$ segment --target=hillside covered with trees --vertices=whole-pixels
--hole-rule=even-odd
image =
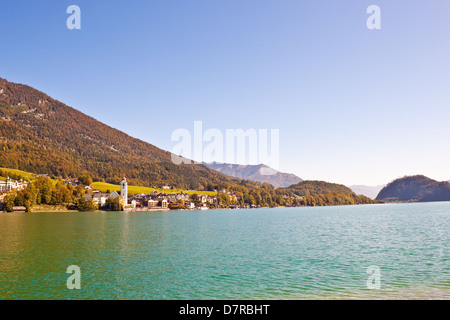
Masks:
[[[378,200],[382,200],[388,202],[420,202],[443,201],[450,201],[450,183],[445,181],[443,182],[439,182],[422,175],[418,175],[414,176],[408,176],[395,180],[382,189],[377,197]]]
[[[0,78],[0,167],[23,170],[34,173],[44,173],[64,177],[76,177],[88,172],[93,179],[117,184],[125,174],[129,181],[136,185],[152,186],[166,183],[182,189],[206,189],[214,184],[224,187],[241,182],[240,180],[231,178],[199,164],[185,165],[177,165],[172,162],[170,153],[106,125],[28,86],[9,82]]]
[[[286,188],[281,188],[277,190],[280,194],[288,195],[292,200],[294,198],[293,205],[300,206],[320,206],[343,205],[368,204],[379,203],[380,201],[373,200],[368,197],[361,195],[357,195],[349,188],[343,185],[325,182],[323,181],[304,181]]]
[[[156,186],[162,184],[168,184],[176,188],[188,190],[210,191],[225,189],[237,195],[231,199],[223,194],[219,196],[224,205],[237,204],[248,204],[258,206],[294,206],[356,204],[373,203],[371,199],[355,195],[346,187],[319,181],[304,181],[290,187],[276,189],[270,184],[230,177],[200,164],[184,165],[173,164],[170,153],[106,125],[26,85],[12,83],[0,78],[0,167],[10,168],[4,175],[20,174],[17,170],[38,174],[48,174],[54,179],[91,177],[95,181],[118,184],[123,176],[127,177],[129,183],[138,186]],[[51,198],[41,197],[43,203],[61,203],[60,199],[56,197],[63,188],[59,186]],[[14,201],[23,204],[40,202],[28,196],[35,193],[31,191],[22,199],[20,194]],[[74,201],[77,199],[62,199]]]
[[[299,183],[284,189],[291,191],[294,195],[303,196],[314,194],[322,194],[332,192],[340,193],[345,194],[352,194],[353,192],[351,189],[343,185],[325,182],[323,181],[303,181]]]

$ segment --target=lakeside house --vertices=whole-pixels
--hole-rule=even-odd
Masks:
[[[204,204],[208,203],[209,204],[213,204],[217,201],[217,197],[212,197],[208,195],[204,194],[200,194],[202,195],[198,195],[198,198],[201,203]]]
[[[94,201],[98,204],[99,207],[102,207],[106,205],[107,200],[110,196],[110,194],[104,193],[102,193],[98,191],[91,194],[84,194],[83,197],[85,200],[89,200]]]
[[[21,179],[18,181],[14,181],[7,177],[7,179],[2,181],[0,181],[0,192],[6,192],[19,191],[25,189],[28,185],[29,184],[28,182]]]
[[[48,174],[36,174],[35,176],[36,178],[43,177],[50,178],[50,175]]]
[[[105,206],[108,199],[111,198],[115,199],[120,196],[122,200],[122,204],[125,206],[127,204],[121,194],[120,195],[117,191],[113,191],[110,193],[103,193],[97,190],[96,190],[89,194],[84,194],[83,197],[86,201],[87,200],[95,201],[99,207],[103,207]]]
[[[76,187],[82,184],[81,183],[77,178],[69,178],[65,180],[64,179],[64,183],[72,185],[74,187]]]

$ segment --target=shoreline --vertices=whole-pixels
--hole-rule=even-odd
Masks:
[[[120,211],[101,210],[89,211],[72,210],[68,209],[63,209],[57,206],[53,207],[34,209],[30,212],[19,211],[15,212],[10,212],[0,211],[0,214],[6,214],[29,213],[106,213],[129,212],[137,213],[156,212],[166,212],[189,211],[209,211],[228,210],[232,211],[247,210],[270,209],[293,208],[315,208],[338,207],[351,207],[364,206],[387,205],[416,204],[443,203],[449,201],[435,201],[431,202],[390,202],[384,203],[364,204],[344,205],[322,206],[307,206],[289,207],[285,206],[273,207],[242,208],[213,208],[205,210],[197,209],[157,209],[137,210],[131,209]]]

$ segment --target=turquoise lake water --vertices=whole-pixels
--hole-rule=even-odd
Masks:
[[[333,207],[158,212],[62,213],[0,214],[0,299],[349,299],[450,299],[450,202]],[[81,272],[81,290],[69,290],[65,284],[69,275],[66,271],[70,265],[79,265]],[[368,266],[377,266],[380,271],[380,289],[367,289]]]

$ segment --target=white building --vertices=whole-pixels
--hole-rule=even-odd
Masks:
[[[148,208],[154,208],[158,206],[158,202],[160,201],[157,200],[148,200]]]
[[[111,198],[116,199],[118,197],[120,197],[121,200],[120,201],[124,207],[127,204],[124,201],[124,200],[121,195],[122,194],[120,194],[116,191],[112,191],[109,195],[109,197],[113,197]]]
[[[106,202],[109,196],[108,194],[104,193],[97,192],[93,194],[87,194],[83,195],[83,198],[86,200],[91,200],[95,201],[98,205],[100,207],[102,207],[106,205]]]
[[[125,177],[123,177],[123,179],[120,184],[121,189],[120,194],[124,202],[124,205],[127,205],[128,203],[128,186],[127,181]]]
[[[10,192],[14,190],[21,190],[25,189],[28,185],[28,182],[24,182],[22,179],[19,181],[13,181],[8,177],[6,180],[2,181],[0,181],[0,192]]]

